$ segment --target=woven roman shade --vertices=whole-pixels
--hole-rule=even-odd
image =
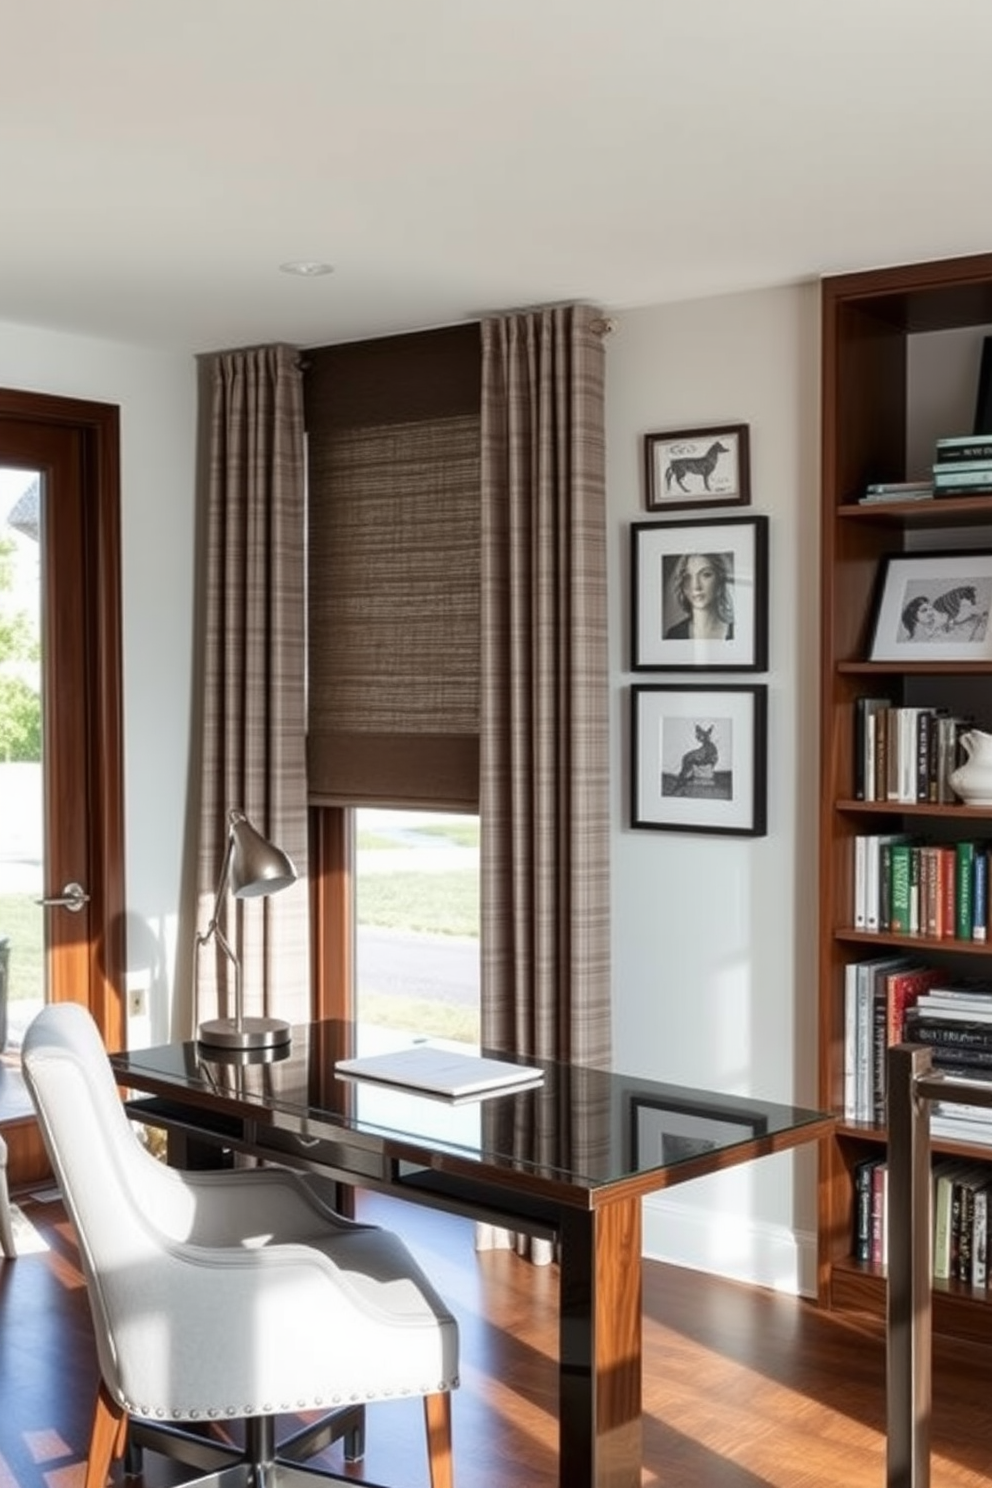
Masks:
[[[479,796],[480,549],[480,434],[481,354],[479,325],[472,325],[308,351],[303,381],[308,442],[308,773],[312,804],[394,806],[477,811]]]

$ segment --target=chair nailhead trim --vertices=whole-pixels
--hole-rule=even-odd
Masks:
[[[449,1380],[443,1380],[434,1385],[424,1384],[418,1387],[386,1387],[381,1391],[369,1390],[362,1394],[357,1392],[347,1395],[336,1393],[327,1398],[321,1394],[315,1395],[309,1400],[301,1396],[294,1402],[285,1401],[276,1406],[268,1402],[258,1408],[252,1404],[241,1407],[230,1404],[222,1408],[213,1406],[203,1409],[178,1410],[137,1404],[125,1398],[121,1403],[126,1413],[147,1419],[197,1420],[204,1416],[215,1420],[223,1415],[229,1418],[287,1413],[294,1409],[302,1411],[324,1407],[325,1399],[332,1405],[340,1405],[346,1402],[356,1404],[380,1399],[407,1398],[415,1394],[426,1395],[451,1392],[460,1386],[460,1376],[456,1375]]]

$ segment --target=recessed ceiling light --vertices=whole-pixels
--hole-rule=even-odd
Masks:
[[[282,272],[301,277],[314,277],[333,273],[333,265],[326,262],[311,260],[294,260],[282,263],[279,267]]]

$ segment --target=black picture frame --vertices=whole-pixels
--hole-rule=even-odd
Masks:
[[[982,342],[973,431],[974,435],[992,434],[992,336],[985,336]]]
[[[930,551],[919,550],[889,555],[881,558],[876,583],[868,658],[872,662],[992,662],[992,550]]]
[[[630,1098],[630,1146],[632,1167],[637,1171],[689,1161],[732,1143],[752,1141],[768,1133],[767,1116],[753,1114],[736,1106],[662,1099],[634,1094]]]
[[[631,745],[631,824],[632,828],[759,838],[767,832],[767,689],[763,683],[747,686],[641,684],[631,687],[630,741]]]
[[[652,511],[681,510],[712,506],[749,505],[751,500],[750,480],[749,425],[741,423],[699,428],[656,432],[644,435],[645,500],[647,509]]]
[[[753,672],[767,669],[768,637],[768,517],[750,516],[631,523],[630,556],[631,624],[631,668],[635,671],[692,671]],[[729,626],[729,634],[717,639],[690,635],[693,611],[685,592],[693,573],[702,573],[701,558],[717,576],[716,605],[726,605],[726,614],[720,616]]]

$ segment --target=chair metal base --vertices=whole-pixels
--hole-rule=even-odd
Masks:
[[[126,1478],[141,1474],[141,1453],[147,1449],[196,1469],[203,1476],[190,1480],[188,1488],[278,1488],[313,1488],[319,1480],[356,1482],[355,1478],[343,1479],[326,1469],[299,1466],[343,1436],[345,1461],[358,1462],[365,1454],[365,1410],[360,1405],[344,1407],[304,1426],[275,1445],[275,1417],[249,1417],[245,1422],[245,1446],[230,1444],[183,1427],[131,1418],[128,1423],[124,1468]]]
[[[353,1478],[344,1478],[334,1473],[280,1462],[256,1463],[245,1460],[213,1473],[187,1480],[180,1488],[317,1488],[320,1483],[351,1483],[354,1488],[371,1488],[375,1486]]]

